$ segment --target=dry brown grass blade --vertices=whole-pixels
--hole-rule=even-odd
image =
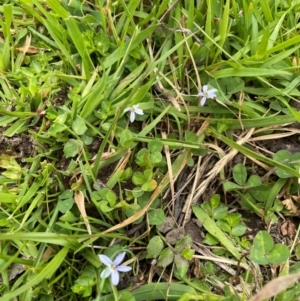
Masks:
[[[188,195],[184,206],[182,210],[183,214],[184,212],[185,214],[183,222],[183,226],[190,220],[191,212],[191,206],[194,194],[196,190],[196,187],[198,184],[199,179],[201,176],[202,175],[201,168],[202,157],[199,157],[198,160],[195,178],[194,179],[192,189],[190,193]],[[205,165],[206,167],[206,164]]]
[[[196,187],[198,184],[200,178],[202,177],[208,163],[209,159],[205,160],[204,164],[200,164],[202,163],[202,157],[199,157],[197,166],[196,173],[193,184],[192,189],[189,194],[186,201],[183,209],[182,210],[183,213],[185,213],[184,218],[183,225],[184,225],[190,220],[191,212],[191,204],[193,204],[194,196],[194,195],[196,191]],[[199,130],[198,130],[196,135],[198,136],[204,132],[209,125],[209,119],[208,119],[204,121]]]
[[[103,153],[101,157],[101,161],[103,161],[110,158],[111,157],[115,154],[115,150],[113,149],[109,150],[111,151],[105,152]],[[97,156],[97,154],[89,161],[94,162]]]
[[[122,171],[125,170],[126,167],[131,155],[132,152],[129,148],[128,150],[128,154],[127,152],[126,156],[122,157],[119,161],[116,167],[115,166],[115,171],[119,169],[120,170]]]
[[[172,202],[174,202],[175,198],[175,193],[174,182],[172,168],[172,164],[169,149],[168,145],[164,145],[165,153],[166,158],[167,162],[170,185],[171,192],[172,198]],[[162,132],[162,137],[163,139],[167,139],[167,136],[165,132]]]
[[[232,269],[229,265],[239,266],[239,267],[249,271],[250,267],[247,263],[235,261],[227,258],[221,257],[216,255],[212,252],[205,246],[198,244],[194,243],[193,245],[193,249],[194,249],[199,253],[203,255],[194,255],[193,258],[196,258],[204,260],[208,260],[212,261],[217,265],[233,276],[235,276],[237,272],[236,270]]]
[[[76,191],[74,195],[75,202],[82,216],[86,226],[87,230],[90,235],[92,234],[91,229],[89,222],[87,218],[86,209],[85,211],[84,197],[84,193],[83,195],[82,191]]]
[[[261,141],[270,140],[281,139],[287,137],[292,136],[296,134],[298,134],[297,133],[289,131],[290,132],[274,134],[260,136],[251,138],[249,141]]]
[[[104,231],[103,230],[103,234],[109,233],[125,227],[129,225],[134,222],[145,214],[153,202],[162,192],[165,188],[166,186],[169,182],[169,173],[167,173],[152,194],[148,202],[144,208],[140,211],[136,213],[132,216],[128,218],[120,223]],[[174,182],[178,176],[185,166],[188,159],[190,155],[190,153],[187,149],[184,154],[184,158],[182,163],[177,172],[174,178]]]
[[[20,66],[23,61],[27,52],[30,47],[31,41],[31,35],[30,35],[26,37],[25,43],[23,47],[21,48],[23,48],[22,55],[20,62]]]
[[[297,281],[300,277],[300,272],[297,273],[288,275],[276,278],[272,280],[268,283],[261,289],[259,293],[252,297],[249,301],[262,301],[277,295],[285,290],[292,284]]]
[[[244,98],[245,95],[243,91],[241,91],[240,94],[238,104],[241,106],[243,106]],[[239,112],[238,119],[241,126],[241,129],[244,130],[244,127],[242,121],[242,113],[240,109]]]
[[[288,127],[288,128],[283,126],[287,126],[293,123],[289,123],[282,125],[282,124],[278,126],[278,125],[266,127],[255,130],[254,134],[257,135],[257,134],[262,132],[263,133],[270,130],[275,131],[279,131],[280,133],[279,135],[283,134],[283,136],[285,132],[291,132],[294,134],[298,134],[300,133],[300,129],[296,128]],[[263,136],[257,136],[259,137],[263,137],[268,136],[270,135],[267,135]],[[251,140],[254,140],[254,138],[251,138]]]
[[[233,158],[238,152],[236,149],[231,149],[229,153],[222,157],[212,170],[208,173],[208,178],[201,182],[201,183],[196,194],[193,199],[193,202],[198,200],[200,196],[204,193],[205,190],[208,186],[211,181],[215,179],[215,178],[219,173]],[[240,137],[240,141],[239,139],[236,143],[240,145],[241,145],[247,142],[251,137],[254,131],[254,128],[251,128],[244,136],[244,132]]]

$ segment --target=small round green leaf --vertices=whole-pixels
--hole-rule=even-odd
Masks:
[[[247,177],[247,172],[246,168],[243,164],[239,163],[240,164],[235,165],[233,169],[233,177],[236,183],[240,185],[244,185],[246,183]]]
[[[241,188],[241,186],[233,182],[229,181],[228,181],[224,183],[223,186],[224,190],[227,192],[234,190],[242,189]]]
[[[131,144],[133,137],[131,131],[128,130],[128,129],[124,129],[126,130],[123,130],[120,136],[120,145],[124,147],[129,147],[130,143]]]
[[[286,246],[282,244],[276,244],[271,251],[266,257],[269,263],[274,264],[279,264],[287,260],[290,256],[290,252],[287,246]]]
[[[64,151],[63,149],[66,158],[68,158],[76,156],[81,151],[83,147],[81,141],[73,140],[75,139],[70,139],[64,146]]]
[[[148,144],[148,148],[152,153],[157,152],[161,152],[163,147],[163,143],[159,140],[157,139],[155,139],[151,141]]]
[[[135,171],[132,177],[132,182],[136,185],[141,185],[145,183],[146,182],[146,178],[145,178],[144,174],[139,171],[136,172]]]
[[[169,248],[165,248],[161,253],[158,259],[157,266],[164,268],[171,264],[172,263],[174,259],[174,255],[173,251]]]
[[[163,240],[159,237],[161,236],[155,236],[150,239],[150,240],[147,247],[147,254],[146,258],[148,259],[153,258],[157,258],[162,251],[164,246]]]
[[[255,237],[253,242],[254,244],[254,248],[260,251],[262,255],[263,254],[268,254],[272,249],[274,245],[273,239],[270,234],[266,231],[259,231]]]
[[[251,175],[247,181],[245,185],[247,187],[256,187],[262,184],[262,182],[259,176],[255,175]]]
[[[243,224],[240,223],[238,224],[232,228],[231,233],[234,236],[240,236],[244,235],[247,229],[247,227]]]
[[[163,210],[161,209],[153,209],[148,213],[149,223],[151,225],[160,225],[164,222],[165,218],[165,215]]]
[[[86,132],[87,128],[85,123],[83,119],[79,117],[78,117],[73,121],[72,126],[72,128],[74,132],[78,135],[82,135]]]
[[[155,152],[150,155],[150,159],[153,164],[157,164],[157,163],[161,162],[162,158],[162,154],[159,152]]]
[[[65,213],[69,211],[72,207],[74,203],[74,199],[72,198],[68,198],[70,199],[60,200],[59,199],[57,206],[58,206],[58,210],[62,213]]]
[[[176,254],[174,258],[175,266],[176,267],[175,271],[177,272],[180,279],[184,279],[186,277],[189,267],[189,262],[180,255],[178,255]]]
[[[256,263],[259,264],[263,265],[268,264],[268,262],[267,258],[266,258],[264,253],[262,253],[259,249],[255,248],[252,248],[250,251],[250,260],[251,260]]]
[[[274,154],[273,159],[273,160],[283,164],[289,167],[291,166],[290,161],[291,163],[292,155],[289,151],[285,150],[281,150]],[[276,174],[281,178],[289,178],[294,176],[290,174],[283,169],[282,168],[278,168],[277,170],[276,168]]]
[[[180,253],[187,248],[191,248],[193,243],[193,241],[191,235],[187,235],[185,236],[178,241],[175,246],[175,251],[179,253]]]

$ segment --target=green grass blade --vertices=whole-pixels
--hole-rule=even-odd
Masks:
[[[61,264],[65,258],[69,250],[68,248],[64,247],[64,248],[60,250],[48,264],[39,272],[32,277],[22,286],[13,291],[3,295],[0,299],[4,301],[9,301],[13,299],[15,297],[20,295],[35,286],[42,282],[44,279],[49,278],[58,270]]]
[[[78,27],[79,26],[78,24],[73,17],[70,17],[65,20],[65,24],[67,25],[67,29],[70,36],[76,48],[82,59],[83,70],[82,75],[84,78],[89,79],[90,77],[90,72],[92,68],[92,66],[89,55],[88,54],[85,45],[86,44]]]
[[[233,244],[210,217],[203,209],[197,206],[193,206],[192,209],[194,213],[198,219],[203,225],[203,227],[221,243],[235,258],[239,260],[241,256],[240,252],[238,250]]]

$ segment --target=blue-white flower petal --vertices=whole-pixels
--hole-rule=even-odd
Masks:
[[[113,264],[112,260],[107,256],[102,254],[100,254],[99,257],[100,260],[104,265],[109,266]]]
[[[112,284],[116,286],[117,285],[118,285],[120,277],[119,278],[119,274],[117,270],[114,270],[111,275],[111,278]]]
[[[113,270],[108,267],[106,268],[100,273],[100,277],[103,279],[108,277],[112,274]]]
[[[120,265],[122,266],[117,266],[117,268],[116,269],[120,272],[128,272],[132,270],[132,268],[128,266]]]
[[[206,97],[202,97],[202,98],[200,102],[200,106],[204,106],[206,101]]]
[[[127,252],[123,252],[119,254],[118,254],[113,262],[113,263],[115,266],[119,266],[120,263],[124,260],[126,253]]]
[[[130,121],[133,122],[134,122],[135,118],[135,113],[136,112],[132,111],[130,113]]]

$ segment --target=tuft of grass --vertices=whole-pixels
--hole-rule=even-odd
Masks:
[[[266,296],[275,300],[296,300],[299,296],[299,286],[289,287],[295,280],[290,274],[299,272],[299,229],[291,217],[299,215],[298,196],[300,171],[298,145],[299,99],[299,1],[214,1],[102,1],[4,0],[0,5],[0,270],[0,300],[223,300],[261,300]],[[101,279],[100,274],[105,267],[99,260],[99,253],[112,258],[124,251],[127,255],[124,264],[132,266],[132,272],[120,274],[119,286],[112,285],[109,278]],[[284,276],[285,286],[270,297],[264,289],[256,296],[260,286],[277,284],[276,276]],[[199,93],[205,85],[217,90],[215,98],[207,99],[204,106],[199,106]]]

